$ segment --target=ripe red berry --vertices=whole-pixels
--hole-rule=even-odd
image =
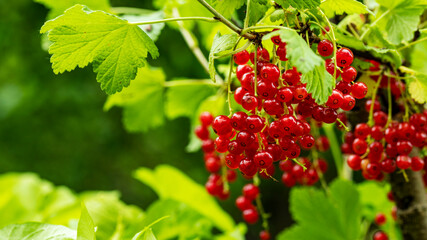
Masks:
[[[218,115],[214,120],[212,126],[215,132],[219,135],[224,135],[229,134],[232,130],[231,119],[224,115]]]
[[[247,176],[248,177],[252,177],[256,174],[258,170],[253,160],[247,159],[249,158],[245,158],[240,161],[239,168],[243,175]]]
[[[211,113],[209,112],[203,112],[201,113],[199,118],[202,125],[202,126],[206,127],[212,124],[214,118],[213,117]]]
[[[271,237],[269,232],[265,230],[264,230],[262,231],[261,231],[259,236],[260,238],[260,240],[269,240]]]
[[[339,91],[340,90],[334,89],[329,97],[327,103],[326,101],[326,105],[332,108],[336,109],[340,107],[342,103],[344,95]]]
[[[367,85],[365,83],[361,82],[357,82],[352,85],[352,89],[351,93],[353,97],[357,99],[361,99],[365,97],[368,91]]]
[[[349,111],[353,109],[355,105],[355,98],[354,100],[353,96],[349,95],[344,95],[342,103],[343,104],[339,107],[342,109],[346,111]]]
[[[237,65],[236,71],[236,75],[237,79],[241,80],[244,74],[248,73],[253,71],[252,67],[251,67],[247,65],[239,65],[238,67]]]
[[[305,135],[301,137],[300,142],[301,147],[305,149],[309,149],[313,147],[314,145],[314,141],[315,143],[314,137],[310,135]]]
[[[407,168],[411,167],[411,158],[407,156],[403,155],[401,155],[397,157],[396,162],[397,167],[401,169],[409,169]]]
[[[258,105],[258,99],[254,96],[250,94],[245,94],[242,99],[242,106],[245,110],[250,111],[254,110]]]
[[[424,160],[419,157],[416,156],[411,158],[411,169],[414,171],[419,171],[423,169],[424,167]]]
[[[357,138],[366,139],[367,137],[371,132],[371,130],[367,123],[360,123],[358,124],[357,124],[354,131],[356,139]]]
[[[350,66],[353,61],[354,56],[351,50],[347,48],[339,48],[336,54],[337,64],[340,67],[345,67]]]
[[[296,68],[286,70],[283,74],[282,77],[288,84],[292,86],[296,85],[300,82],[300,78],[301,78],[299,73],[297,72]]]
[[[392,159],[386,159],[382,161],[381,160],[380,166],[382,171],[386,172],[387,173],[391,173],[395,171],[396,167],[396,161]]]
[[[290,173],[289,172],[285,172],[285,174],[284,172],[281,179],[283,184],[288,187],[292,187],[296,184],[296,180],[294,176]]]
[[[202,140],[206,140],[209,139],[209,130],[205,127],[201,126],[197,126],[195,129],[195,133],[198,138]]]
[[[288,59],[286,57],[287,52],[286,48],[286,44],[280,46],[276,49],[276,53],[280,60],[283,61],[287,61]]]
[[[271,166],[273,162],[273,158],[270,153],[269,153],[265,151],[261,151],[257,153],[256,153],[254,157],[254,161],[258,168],[263,169],[265,169]]]
[[[247,198],[243,196],[239,196],[235,201],[237,207],[242,211],[243,211],[247,209],[253,208],[253,206],[250,199]]]
[[[347,164],[348,164],[350,168],[356,171],[361,169],[361,158],[357,155],[353,155],[355,154],[351,155],[350,155],[347,160]]]
[[[389,239],[387,235],[383,232],[381,231],[379,231],[375,233],[373,237],[373,240],[387,240]]]
[[[211,157],[205,161],[205,166],[208,172],[214,173],[218,172],[221,168],[221,162],[219,158]]]
[[[272,116],[275,115],[280,115],[284,113],[284,107],[283,107],[281,102],[280,102],[275,99],[269,99],[264,101],[264,109],[266,113]]]
[[[326,57],[331,55],[333,52],[333,45],[330,41],[325,39],[325,40],[320,41],[317,47],[318,53],[322,56]]]
[[[249,54],[246,50],[242,50],[244,51],[239,52],[235,54],[234,54],[233,58],[235,63],[239,65],[241,65],[246,64],[249,60]]]
[[[351,82],[355,80],[357,76],[357,71],[354,67],[350,66],[346,66],[348,67],[343,68],[341,75],[343,81],[347,82]]]
[[[374,140],[379,141],[384,138],[384,134],[383,129],[381,126],[373,126],[371,129],[371,136]]]
[[[338,115],[335,109],[329,108],[324,108],[323,112],[321,116],[323,122],[328,123],[334,123],[336,120]]]
[[[386,216],[382,213],[377,213],[375,217],[375,223],[380,226],[386,223]]]
[[[352,87],[350,83],[343,81],[339,81],[336,86],[336,89],[340,91],[345,95],[350,94],[352,89]]]
[[[302,100],[307,97],[308,94],[306,88],[302,85],[296,87],[293,93],[295,99],[300,100]]]
[[[249,224],[254,224],[258,221],[259,215],[258,217],[258,213],[255,208],[250,208],[243,211],[243,217],[245,221]]]
[[[288,87],[284,87],[284,88],[279,89],[277,93],[277,97],[276,99],[281,102],[289,103],[292,100],[293,96],[293,91],[292,89]]]
[[[242,191],[244,196],[250,200],[252,200],[256,199],[257,196],[258,198],[259,192],[259,188],[253,184],[247,184],[243,187]]]
[[[202,142],[202,147],[201,145],[203,152],[208,153],[210,153],[214,151],[215,149],[215,145],[213,140],[210,139],[204,140]]]
[[[368,147],[367,143],[364,139],[356,138],[353,142],[352,147],[353,151],[357,154],[359,155],[363,155],[366,151]]]
[[[270,60],[270,56],[268,50],[264,48],[258,48],[257,53],[257,60],[261,62],[266,62]],[[254,61],[254,52],[250,53],[250,59],[253,65]]]
[[[247,125],[247,131],[253,133],[257,133],[261,131],[264,127],[265,126],[263,120],[260,116],[256,115],[252,115],[248,117],[247,117],[246,121]]]
[[[278,67],[274,64],[266,64],[261,68],[260,73],[261,76],[265,81],[273,83],[273,82],[277,82],[280,76],[280,71]]]

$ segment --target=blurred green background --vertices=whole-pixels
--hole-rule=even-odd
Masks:
[[[43,6],[28,0],[2,1],[0,3],[0,49],[1,53],[0,76],[0,173],[15,171],[20,172],[34,172],[57,185],[65,185],[77,192],[88,190],[119,190],[125,202],[146,208],[156,197],[153,191],[133,178],[131,172],[140,166],[151,167],[164,163],[172,165],[182,170],[200,184],[204,184],[209,174],[205,171],[201,152],[193,153],[185,153],[190,125],[189,119],[181,118],[167,122],[164,126],[143,134],[130,134],[124,130],[121,120],[121,109],[115,108],[106,113],[102,109],[107,96],[101,90],[90,67],[56,75],[52,71],[49,60],[50,55],[41,48],[41,36],[38,31],[45,21],[48,10]],[[154,66],[162,66],[168,79],[179,77],[196,78],[207,78],[206,74],[185,43],[179,32],[166,26],[156,43],[160,51],[160,58],[149,63]],[[263,201],[267,212],[273,213],[271,218],[272,234],[276,233],[292,223],[288,210],[288,190],[280,183],[266,182],[262,185]],[[234,200],[241,192],[241,187],[247,181],[240,178],[237,184],[231,185],[232,197],[221,204],[238,222],[242,221],[240,213],[234,205]],[[112,6],[126,6],[153,9],[151,1],[112,0]],[[262,226],[249,228],[254,237]],[[275,178],[280,179],[280,174],[276,174]]]

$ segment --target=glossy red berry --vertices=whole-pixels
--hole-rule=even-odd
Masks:
[[[243,211],[243,217],[246,223],[247,222],[249,224],[255,224],[258,220],[259,216],[257,210],[253,208],[250,208]]]
[[[377,215],[376,213],[375,219],[375,223],[380,226],[385,224],[386,222],[386,216],[382,213],[378,213]]]
[[[423,159],[422,159],[419,157],[416,156],[411,158],[411,169],[414,171],[419,171],[423,169],[425,164]]]
[[[248,177],[252,177],[256,174],[258,170],[253,160],[247,159],[249,158],[245,158],[240,161],[239,168],[243,175]]]
[[[289,103],[293,98],[293,90],[291,88],[287,87],[286,87],[278,90],[277,94],[277,98],[276,99],[281,102]]]
[[[332,108],[336,109],[340,107],[343,101],[343,95],[340,90],[334,89],[329,97],[327,103],[326,101],[326,105]]]
[[[244,210],[253,208],[253,206],[250,199],[247,198],[243,196],[239,196],[235,201],[237,207],[242,211],[244,211]]]
[[[225,164],[231,169],[236,169],[238,168],[242,157],[239,155],[233,154],[229,153],[231,154],[227,154],[225,158]]]
[[[197,126],[195,129],[195,133],[198,138],[202,140],[206,140],[209,139],[209,130],[205,127],[201,126]]]
[[[409,169],[407,168],[411,167],[411,158],[407,156],[403,155],[401,155],[397,157],[396,162],[397,167],[401,169]]]
[[[267,99],[273,99],[276,95],[277,91],[278,91],[276,86],[273,83],[264,81],[262,82],[258,82],[257,87],[258,95],[260,98]]]
[[[347,164],[348,164],[350,168],[356,171],[361,169],[361,158],[357,155],[350,155],[347,160]]]
[[[352,85],[352,89],[351,93],[353,97],[357,99],[361,99],[365,97],[368,91],[367,85],[365,83],[361,82],[357,82]]]
[[[339,81],[336,86],[336,89],[340,91],[345,95],[350,94],[352,89],[352,87],[350,83],[343,81]]]
[[[295,99],[300,100],[302,100],[307,97],[308,94],[306,88],[302,85],[296,87],[293,93]]]
[[[270,153],[269,153],[265,151],[261,151],[257,153],[256,153],[254,157],[254,161],[258,168],[263,169],[265,169],[271,166],[273,162],[273,158]]]
[[[242,99],[242,106],[245,110],[250,111],[254,110],[258,105],[258,99],[254,96],[250,94],[245,94]]]
[[[215,132],[219,135],[224,135],[229,134],[232,130],[231,119],[224,115],[218,115],[214,120],[212,124],[212,126]]]
[[[325,39],[325,40],[320,41],[317,47],[318,52],[320,55],[325,57],[330,56],[333,52],[333,45],[331,41]]]
[[[347,82],[351,82],[355,80],[357,76],[357,71],[354,67],[350,66],[346,66],[348,67],[343,68],[341,75],[343,81]]]
[[[248,117],[247,117],[246,121],[247,125],[247,131],[253,133],[257,133],[261,131],[264,127],[265,125],[263,120],[260,116],[256,115],[252,115]]]
[[[260,71],[260,74],[263,79],[268,82],[277,82],[280,76],[280,71],[278,67],[274,64],[267,64],[263,66]]]
[[[285,172],[285,174],[284,172],[281,179],[283,184],[288,187],[292,187],[296,184],[296,180],[294,176],[290,173],[289,172]]]
[[[300,78],[301,78],[299,73],[297,72],[296,68],[292,68],[294,69],[289,69],[284,72],[282,76],[282,77],[288,84],[292,86],[296,85],[300,82]]]
[[[276,53],[280,60],[283,61],[287,61],[288,59],[286,57],[287,52],[286,48],[286,44],[284,45],[279,46],[276,50]]]
[[[212,123],[214,119],[211,113],[209,112],[203,112],[201,113],[199,118],[202,125],[202,126],[206,127],[212,124]]]
[[[373,237],[373,240],[387,240],[389,239],[387,235],[383,232],[381,231],[379,231],[375,233]]]
[[[242,190],[244,196],[250,200],[252,200],[256,199],[257,196],[258,198],[259,192],[259,188],[253,184],[250,183],[245,185]]]
[[[368,147],[367,143],[364,139],[356,138],[353,142],[352,147],[353,151],[357,154],[359,155],[363,155],[366,151]]]
[[[314,137],[310,135],[305,135],[301,137],[300,142],[301,147],[305,149],[309,149],[313,147],[314,145],[314,141],[315,143]]]
[[[249,54],[246,50],[242,50],[244,51],[239,52],[235,54],[234,53],[233,59],[236,64],[241,65],[246,64],[249,60]]]
[[[386,172],[387,173],[391,173],[395,171],[396,167],[396,161],[392,159],[386,159],[382,161],[381,160],[380,166],[382,171]]]
[[[339,48],[336,54],[337,61],[337,65],[340,67],[345,67],[350,66],[353,61],[354,56],[351,50],[347,48]]]
[[[371,128],[365,123],[360,123],[358,124],[357,124],[354,131],[356,139],[357,138],[366,139],[371,132]]]
[[[269,232],[265,230],[264,230],[262,231],[261,231],[259,236],[260,238],[260,240],[270,240],[271,237]]]
[[[238,67],[237,65],[236,71],[236,75],[237,79],[241,80],[244,74],[248,73],[253,71],[252,67],[251,67],[248,65],[239,65]]]
[[[346,111],[349,111],[353,109],[355,105],[355,100],[353,96],[349,95],[344,95],[342,103],[340,107],[342,109]]]
[[[234,113],[231,118],[231,124],[234,129],[239,131],[243,131],[247,129],[247,119],[248,115],[244,112],[239,111],[239,112]]]

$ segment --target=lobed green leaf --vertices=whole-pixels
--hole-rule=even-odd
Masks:
[[[321,0],[277,0],[274,2],[276,2],[283,7],[287,8],[290,6],[299,10],[313,9],[319,6],[321,2],[319,1]]]
[[[222,35],[218,32],[214,38],[211,50],[210,49],[209,60],[209,71],[211,79],[215,82],[216,82],[215,76],[216,74],[215,68],[214,64],[215,54],[219,54],[228,50],[231,50],[236,44],[239,37],[238,35],[234,34],[228,34]]]
[[[367,7],[367,6],[360,2],[355,0],[324,0],[320,5],[320,7],[325,13],[328,17],[332,17],[334,15],[341,15],[345,13],[347,14],[351,14],[358,13],[356,14],[368,13],[372,13]]]
[[[121,91],[123,87],[127,87],[136,76],[138,68],[143,67],[146,63],[146,59],[149,52],[154,59],[159,56],[158,50],[154,43],[145,32],[141,30],[138,26],[129,24],[128,22],[110,14],[100,11],[92,11],[81,5],[75,5],[58,18],[49,21],[44,24],[41,29],[41,33],[48,32],[48,39],[54,43],[50,46],[49,51],[52,55],[51,60],[53,69],[55,73],[61,73],[75,69],[77,66],[82,68],[93,62],[94,73],[97,73],[97,81],[101,83],[101,89],[110,94]]]
[[[11,240],[34,239],[38,239],[61,240],[76,240],[76,231],[60,225],[56,225],[41,223],[25,223],[23,224],[15,224],[9,225],[1,229],[0,230],[0,240]]]

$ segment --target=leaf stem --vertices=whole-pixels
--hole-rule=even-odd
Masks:
[[[141,25],[154,24],[168,22],[183,21],[194,20],[210,22],[218,22],[218,20],[210,17],[177,17],[175,18],[171,18],[155,20],[138,22],[133,23],[129,23],[129,24],[134,25]]]
[[[166,87],[184,86],[187,85],[209,85],[219,87],[223,85],[219,83],[214,83],[209,79],[204,79],[200,80],[194,79],[189,79],[187,80],[179,80],[167,81],[163,83],[163,86]]]
[[[179,30],[184,39],[188,46],[202,66],[207,73],[209,73],[209,65],[208,61],[201,50],[198,45],[197,39],[195,39],[191,33],[184,27],[182,22],[178,21],[177,23],[179,27]],[[172,13],[175,18],[176,19],[180,18],[179,12],[178,9],[174,8]],[[222,78],[218,75],[216,75],[216,79],[218,79],[218,82],[222,84],[224,82]]]
[[[224,24],[233,31],[247,39],[252,40],[254,40],[256,37],[257,36],[250,33],[242,33],[242,29],[237,26],[227,19],[204,0],[196,0],[201,4],[215,16],[215,18]]]
[[[242,34],[245,34],[252,30],[267,29],[273,28],[274,29],[283,29],[295,31],[295,30],[290,28],[281,26],[268,25],[266,26],[254,26],[248,27],[242,30]]]
[[[416,44],[427,40],[427,37],[426,37],[419,39],[406,45],[399,48],[396,50],[400,51],[411,46]]]
[[[233,55],[237,53],[247,49],[250,46],[251,42],[252,41],[248,41],[244,46],[240,48],[227,53],[222,55],[215,55],[214,58],[217,59]]]
[[[249,25],[249,16],[250,6],[251,0],[247,0],[246,5],[246,13],[244,21],[244,28],[247,28]]]
[[[386,11],[378,18],[371,24],[370,25],[368,29],[360,36],[360,40],[364,41],[363,40],[364,38],[380,20],[388,14],[390,13],[390,9],[389,9]]]
[[[374,124],[373,116],[374,112],[374,109],[376,97],[377,91],[381,82],[383,76],[381,73],[378,79],[376,84],[375,85],[372,93],[371,104],[369,112],[368,123],[367,121],[368,126],[372,127]]]

